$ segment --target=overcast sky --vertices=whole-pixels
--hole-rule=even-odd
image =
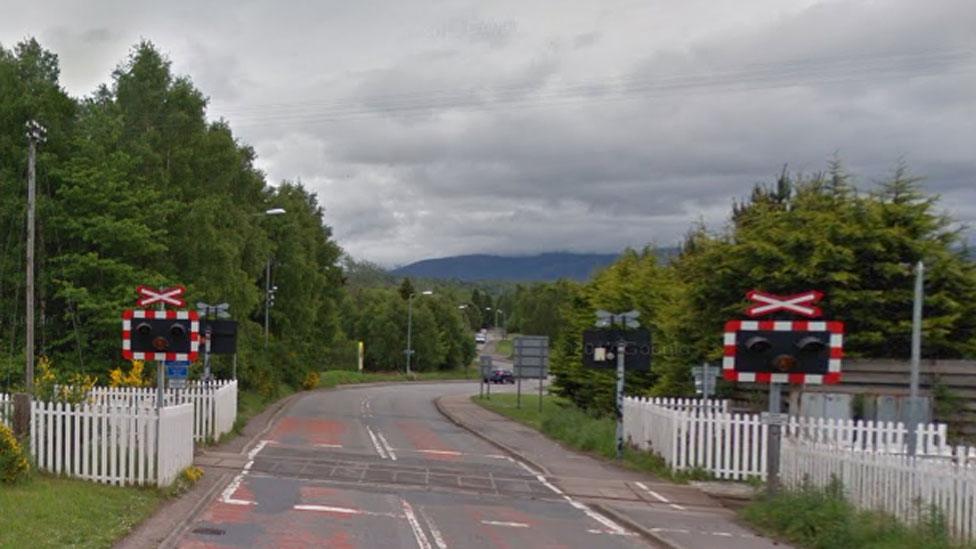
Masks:
[[[958,220],[976,223],[976,1],[972,0],[481,0],[213,1],[0,2],[0,43],[7,47],[32,34],[61,57],[63,86],[76,97],[92,93],[141,37],[153,41],[211,99],[210,117],[226,117],[242,140],[254,146],[270,181],[300,180],[319,195],[338,240],[351,255],[389,265],[461,253],[616,252],[625,246],[672,245],[699,219],[718,229],[727,220],[731,198],[746,196],[754,182],[772,179],[784,163],[807,172],[821,169],[837,153],[866,189],[903,158]]]

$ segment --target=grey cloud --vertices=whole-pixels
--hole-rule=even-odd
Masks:
[[[140,35],[154,39],[213,101],[212,116],[225,116],[243,140],[253,144],[271,181],[300,179],[319,195],[338,240],[353,255],[392,265],[439,255],[482,252],[529,253],[551,250],[615,251],[626,245],[673,244],[699,219],[719,228],[726,222],[731,198],[747,196],[754,182],[772,180],[785,162],[803,172],[821,171],[836,152],[866,190],[903,157],[929,190],[943,194],[941,205],[963,222],[976,222],[976,161],[971,154],[976,138],[976,34],[976,3],[966,0],[864,2],[856,0],[754,0],[746,3],[706,0],[660,3],[562,1],[556,18],[552,6],[536,1],[482,2],[460,0],[429,5],[372,1],[298,5],[287,10],[260,3],[210,5],[201,16],[194,3],[175,1],[172,9],[119,10],[101,4],[44,28],[60,27],[55,43],[70,81],[102,81]],[[31,7],[15,15],[36,25],[50,15]],[[0,40],[9,41],[10,31],[0,22]]]

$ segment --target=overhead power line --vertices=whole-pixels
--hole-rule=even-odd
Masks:
[[[682,94],[712,94],[792,87],[832,85],[874,81],[884,81],[967,72],[973,70],[975,57],[971,51],[939,51],[920,53],[796,60],[788,63],[750,65],[722,70],[674,75],[649,75],[585,80],[570,85],[541,87],[528,84],[506,86],[432,90],[412,93],[373,95],[332,101],[302,101],[229,108],[220,113],[236,126],[247,126],[261,124],[302,125],[393,116],[399,117],[422,116],[451,111],[479,111],[566,106]]]

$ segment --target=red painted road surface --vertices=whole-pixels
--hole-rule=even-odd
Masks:
[[[434,408],[432,398],[451,391],[471,392],[476,386],[440,384],[362,388],[310,394],[297,401],[251,450],[247,464],[190,527],[179,546],[186,548],[298,547],[363,548],[417,548],[421,549],[562,547],[577,548],[645,546],[642,538],[572,498],[566,497],[531,468],[502,454],[498,449],[445,420]]]

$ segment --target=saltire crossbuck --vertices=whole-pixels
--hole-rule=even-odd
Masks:
[[[792,313],[812,318],[821,316],[821,309],[813,305],[823,298],[822,292],[814,290],[787,296],[782,296],[757,290],[753,290],[746,293],[747,299],[757,303],[746,310],[746,314],[751,317],[755,317],[780,312]]]
[[[128,360],[192,361],[198,359],[200,340],[200,325],[198,311],[173,311],[129,309],[122,313],[122,356]]]
[[[765,383],[818,384],[833,384],[840,383],[844,328],[843,323],[838,321],[760,320],[733,320],[726,323],[724,337],[723,377],[729,381]]]
[[[177,286],[157,289],[143,285],[137,286],[137,292],[140,297],[136,303],[139,307],[147,307],[151,305],[159,303],[176,307],[186,307],[186,302],[182,297],[185,293],[185,288],[181,286]]]

